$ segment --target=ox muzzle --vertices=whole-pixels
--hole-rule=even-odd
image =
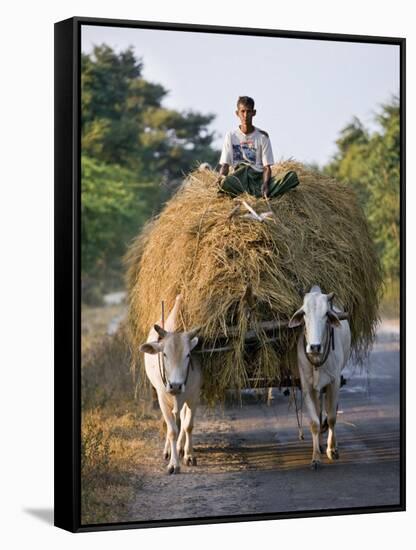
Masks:
[[[171,394],[172,395],[177,395],[184,392],[185,390],[185,384],[183,383],[172,383],[168,380],[165,386],[167,393]]]

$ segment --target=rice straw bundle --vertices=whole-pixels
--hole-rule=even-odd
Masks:
[[[294,345],[297,333],[283,328],[276,343],[267,342],[267,335],[259,323],[263,321],[288,320],[302,302],[304,293],[317,283],[325,293],[335,292],[335,302],[350,313],[353,353],[357,361],[363,360],[374,337],[381,287],[381,269],[364,215],[351,188],[323,175],[305,170],[301,164],[287,161],[273,166],[272,174],[279,177],[289,170],[296,170],[301,185],[279,198],[270,200],[258,199],[246,194],[234,200],[218,193],[216,183],[218,173],[208,170],[191,172],[178,191],[168,202],[158,217],[151,220],[132,244],[126,256],[131,346],[135,352],[146,338],[150,327],[161,318],[161,300],[170,311],[179,292],[183,297],[179,330],[188,330],[199,325],[201,338],[213,345],[224,335],[230,335],[229,327],[238,327],[237,336],[231,339],[233,350],[204,357],[204,396],[214,398],[222,396],[227,387],[241,388],[247,385],[248,378],[278,380],[286,376],[295,365]],[[234,212],[240,200],[244,200],[260,214],[272,208],[274,216],[261,223]],[[259,345],[246,349],[245,337],[248,330],[255,330],[259,338]]]

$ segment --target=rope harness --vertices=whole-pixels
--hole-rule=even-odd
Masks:
[[[300,409],[298,406],[297,399],[296,395],[297,389],[292,386],[291,391],[292,389],[292,396],[295,406],[296,416],[298,428],[298,436],[299,440],[304,440],[303,423],[303,393],[301,389],[301,396]],[[299,409],[300,411],[300,419],[299,416]]]
[[[165,365],[163,356],[163,352],[158,352],[158,363],[160,376],[165,387],[166,387],[167,384],[166,373]],[[162,358],[162,362],[161,360]]]
[[[305,355],[309,363],[313,366],[317,368],[321,367],[327,360],[329,355],[330,349],[335,350],[334,337],[334,330],[329,321],[327,321],[326,339],[324,352],[322,359],[317,362],[313,362],[309,359],[309,355],[306,350],[307,343],[306,342],[306,336],[305,331],[303,337],[303,343]],[[332,342],[332,347],[331,345]]]

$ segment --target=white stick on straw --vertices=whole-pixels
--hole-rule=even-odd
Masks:
[[[263,220],[255,211],[246,201],[242,200],[242,203],[246,208],[254,217],[256,220],[262,222]]]

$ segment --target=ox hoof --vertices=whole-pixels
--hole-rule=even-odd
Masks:
[[[195,466],[197,465],[197,461],[195,457],[189,456],[185,458],[184,461],[187,466]]]
[[[316,471],[320,466],[320,461],[314,460],[312,461],[310,466],[311,470]]]
[[[339,458],[339,453],[337,449],[328,449],[327,452],[328,459],[332,461],[333,460],[338,460]]]
[[[171,465],[167,467],[167,472],[170,476],[172,474],[176,474],[180,473],[180,467],[178,466]]]

